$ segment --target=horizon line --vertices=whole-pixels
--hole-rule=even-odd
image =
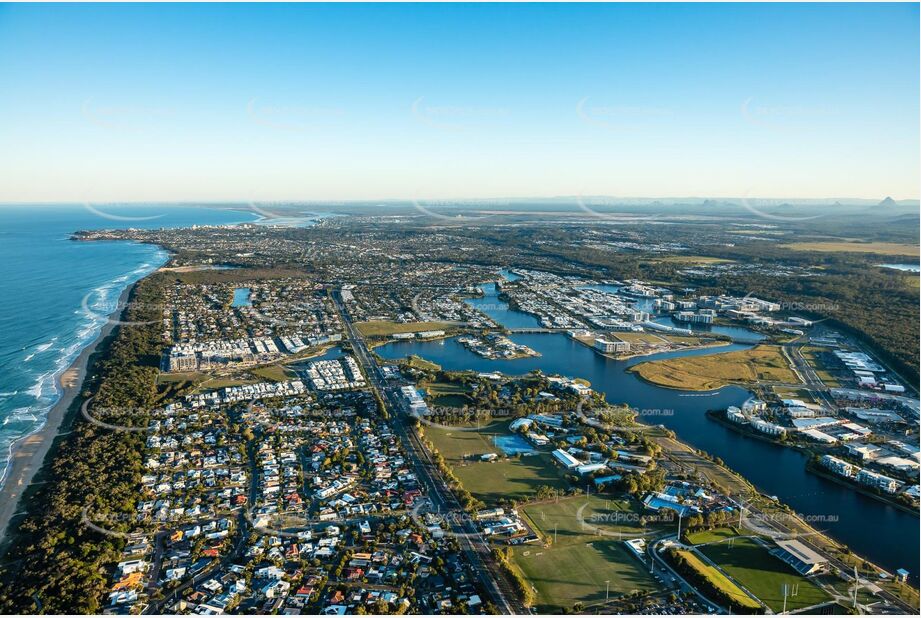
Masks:
[[[641,195],[619,196],[602,194],[582,195],[570,195],[536,196],[450,197],[422,197],[418,198],[404,197],[372,198],[308,198],[252,199],[231,198],[221,199],[169,199],[63,200],[0,200],[0,207],[7,206],[84,205],[88,204],[121,205],[149,205],[147,204],[185,206],[196,204],[209,205],[286,204],[313,204],[320,203],[363,204],[371,202],[379,202],[383,204],[425,202],[438,202],[437,206],[449,205],[453,202],[460,204],[465,203],[538,200],[557,200],[604,199],[623,201],[635,200],[654,201],[697,200],[705,201],[712,200],[766,200],[790,203],[794,206],[797,201],[807,202],[828,201],[838,202],[855,201],[884,201],[888,199],[897,202],[921,202],[920,197],[894,197],[890,195],[866,197],[851,196],[843,197],[801,197],[749,196],[704,196],[694,195],[672,196],[645,196]]]

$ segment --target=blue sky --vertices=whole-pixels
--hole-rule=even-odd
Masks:
[[[919,181],[919,17],[918,4],[450,5],[0,5],[0,201],[242,200],[512,197],[568,195],[655,196],[876,197],[917,198]]]

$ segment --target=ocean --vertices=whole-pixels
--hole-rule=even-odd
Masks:
[[[207,207],[165,206],[127,206],[113,207],[73,205],[8,205],[0,207],[0,278],[3,296],[0,308],[0,478],[5,479],[10,453],[14,442],[41,428],[49,411],[61,395],[56,381],[84,348],[94,342],[124,289],[167,262],[167,253],[153,246],[130,242],[77,242],[69,240],[70,233],[82,229],[183,227],[193,225],[218,225],[258,220],[259,214]]]

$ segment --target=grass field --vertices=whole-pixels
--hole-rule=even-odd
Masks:
[[[781,398],[791,399],[792,398],[799,399],[807,403],[816,403],[814,398],[809,390],[786,387],[774,386],[773,390],[776,395]]]
[[[425,425],[424,433],[446,460],[464,487],[475,497],[489,504],[493,504],[501,498],[521,500],[529,497],[542,485],[563,489],[566,485],[561,468],[555,464],[549,453],[545,452],[491,462],[476,461],[476,456],[488,453],[502,454],[501,449],[493,443],[493,437],[510,435],[508,429],[509,419],[491,421],[476,431],[465,431]]]
[[[578,602],[588,605],[605,601],[606,580],[610,582],[611,598],[636,591],[653,591],[658,586],[639,560],[615,537],[606,535],[621,533],[624,539],[636,538],[644,531],[639,522],[643,509],[637,501],[627,499],[607,500],[602,496],[572,496],[556,502],[528,505],[521,509],[534,528],[552,541],[550,547],[528,546],[516,547],[513,553],[514,560],[522,572],[537,591],[538,608],[549,611],[554,608],[569,607]],[[583,521],[603,531],[605,535],[597,534],[591,527],[583,528]],[[649,526],[646,530],[662,529],[659,524]]]
[[[237,386],[247,384],[251,384],[260,380],[256,377],[248,377],[244,378],[229,376],[219,376],[209,377],[208,373],[194,372],[187,372],[185,373],[162,373],[158,375],[157,383],[161,385],[166,384],[177,384],[188,383],[182,386],[188,386],[193,387],[193,392],[201,392],[219,389],[230,386]]]
[[[435,406],[452,407],[462,408],[474,402],[468,395],[473,390],[469,387],[459,382],[442,381],[438,382],[429,382],[420,384],[432,400]]]
[[[419,385],[425,390],[429,397],[434,399],[437,405],[454,406],[460,407],[471,402],[467,395],[472,392],[471,388],[459,382],[443,381],[436,382],[424,382]],[[449,401],[455,401],[456,403],[449,403]]]
[[[738,532],[733,528],[722,527],[724,528],[716,528],[712,530],[704,530],[695,532],[687,535],[688,541],[695,545],[718,542],[738,536]]]
[[[453,465],[463,463],[465,455],[472,456],[498,451],[492,440],[494,436],[509,435],[508,426],[510,420],[505,419],[501,420],[494,420],[484,424],[475,431],[469,430],[478,428],[474,426],[453,428],[446,428],[424,425],[424,436],[431,441],[446,460]]]
[[[877,253],[875,254],[908,256],[919,257],[919,246],[908,244],[881,242],[872,242],[868,243],[858,242],[800,242],[782,245],[782,247],[799,251],[840,252]]]
[[[362,334],[367,337],[380,336],[388,336],[399,333],[411,333],[434,330],[446,330],[454,326],[450,323],[440,322],[417,322],[401,323],[389,321],[371,321],[356,323],[355,325]]]
[[[641,342],[646,343],[660,344],[663,343],[663,337],[659,335],[652,333],[616,332],[616,337],[621,340],[633,343]]]
[[[768,549],[748,537],[734,539],[731,544],[727,541],[703,546],[698,549],[740,584],[750,591],[775,612],[780,612],[783,608],[783,585],[787,584],[790,590],[795,584],[798,588],[796,597],[787,596],[787,611],[810,606],[830,600],[830,596],[806,577],[801,576],[786,564],[769,553]]]
[[[789,366],[779,346],[759,345],[751,349],[700,356],[695,356],[646,362],[633,366],[629,370],[639,374],[643,379],[661,386],[686,390],[713,390],[729,384],[739,384],[748,385],[768,381],[791,383],[799,382],[796,376]]]
[[[546,548],[535,546],[519,546],[514,549],[513,558],[521,571],[537,592],[537,609],[543,613],[550,613],[556,608],[570,607],[578,602],[588,605],[605,601],[606,580],[610,582],[611,598],[636,591],[646,592],[656,590],[656,583],[639,562],[627,549],[623,543],[606,539],[585,541]]]
[[[548,453],[537,454],[492,462],[476,462],[454,468],[454,472],[463,485],[472,495],[488,504],[494,504],[501,498],[516,500],[528,499],[542,485],[563,489],[568,485],[562,477],[561,470],[554,462]]]
[[[733,605],[740,607],[760,608],[760,606],[735,584],[717,569],[706,563],[699,557],[692,552],[687,550],[679,550],[678,553],[687,560],[690,567],[708,579],[713,585],[724,593],[733,600]]]
[[[279,382],[289,380],[296,377],[295,373],[281,365],[273,365],[250,370],[250,373],[273,382]]]
[[[654,534],[665,531],[677,529],[677,523],[672,521],[664,522],[658,520],[641,505],[637,500],[627,497],[610,498],[604,495],[593,494],[588,496],[580,495],[543,503],[526,505],[520,509],[535,529],[549,539],[553,539],[555,532],[558,543],[564,543],[568,539],[585,536],[601,536],[618,540],[639,537],[645,533]],[[647,521],[645,527],[641,524],[644,517]]]
[[[199,372],[183,372],[179,373],[159,373],[157,377],[157,383],[160,384],[179,383],[188,381],[189,382],[198,382],[206,379],[207,374]]]

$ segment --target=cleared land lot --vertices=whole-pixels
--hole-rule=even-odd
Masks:
[[[775,612],[780,612],[783,608],[783,585],[787,584],[789,592],[797,586],[797,595],[787,597],[787,611],[818,604],[830,600],[830,596],[807,578],[800,575],[785,563],[769,553],[768,549],[753,539],[746,537],[734,538],[731,543],[726,540],[696,548],[715,563],[735,580],[750,591]]]
[[[830,369],[821,358],[822,354],[831,354],[827,348],[823,348],[812,346],[803,346],[800,351],[808,364],[812,366],[818,376],[826,386],[833,387],[839,387],[840,383]]]
[[[355,326],[365,336],[388,336],[399,333],[411,333],[435,330],[447,330],[454,325],[450,323],[440,322],[415,322],[403,323],[388,321],[371,321],[356,323]]]
[[[731,352],[645,362],[629,368],[644,379],[655,384],[671,388],[706,391],[716,389],[729,384],[740,384],[747,385],[764,382],[798,383],[799,381],[790,367],[779,346],[767,345],[759,345],[751,349]]]
[[[502,451],[493,441],[494,437],[510,436],[508,429],[509,419],[503,419],[484,424],[479,431],[463,431],[476,427],[456,428],[444,428],[427,425],[423,428],[425,435],[443,456],[465,488],[477,498],[489,504],[493,504],[502,498],[521,500],[529,497],[542,485],[562,489],[567,486],[561,471],[547,452],[489,462],[477,461],[478,456],[487,453],[502,455]]]
[[[887,255],[919,256],[919,247],[915,245],[883,242],[872,242],[868,243],[854,242],[802,242],[782,245],[782,247],[800,251],[873,253]]]
[[[596,496],[576,496],[549,503],[529,505],[521,509],[535,529],[552,541],[556,530],[556,540],[548,548],[535,545],[514,547],[513,559],[527,579],[537,591],[537,602],[539,611],[550,611],[580,602],[586,606],[605,601],[606,580],[610,582],[611,598],[637,591],[655,591],[658,585],[641,563],[616,536],[619,531],[625,539],[639,537],[645,529],[638,523],[643,509],[635,500],[609,500]],[[651,524],[646,531],[662,529]],[[588,527],[584,528],[582,521],[588,522]],[[605,533],[600,535],[593,527]]]

